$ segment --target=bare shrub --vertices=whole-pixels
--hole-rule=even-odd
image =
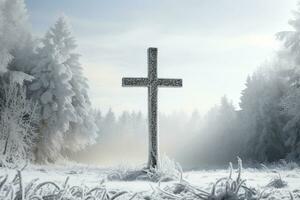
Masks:
[[[287,182],[283,180],[280,174],[278,172],[278,175],[271,180],[267,185],[267,187],[279,188],[283,188],[287,186]]]
[[[12,82],[8,84],[3,84],[2,87],[0,102],[0,166],[15,167],[19,166],[23,166],[26,161],[33,159],[33,150],[37,136],[34,126],[37,122],[38,118],[36,110],[36,104],[26,98],[26,91],[24,87],[16,83]]]

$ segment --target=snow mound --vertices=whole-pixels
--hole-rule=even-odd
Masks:
[[[180,164],[169,158],[165,155],[163,155],[159,160],[159,165],[155,168],[149,168],[151,169],[145,168],[139,169],[135,168],[135,169],[122,168],[112,171],[108,176],[108,180],[127,181],[134,181],[138,180],[143,181],[160,182],[173,181],[177,181],[183,178],[182,177],[183,172],[181,167]]]

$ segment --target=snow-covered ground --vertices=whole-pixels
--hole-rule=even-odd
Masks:
[[[22,180],[24,185],[28,184],[32,179],[38,178],[37,182],[51,181],[56,183],[58,185],[63,185],[67,177],[69,177],[69,185],[86,186],[90,188],[96,187],[105,181],[104,184],[108,190],[119,190],[130,191],[133,193],[140,192],[151,193],[159,184],[157,183],[145,181],[111,181],[108,177],[116,175],[125,168],[102,168],[82,165],[68,166],[39,166],[35,165],[33,166],[29,166],[22,171]],[[251,188],[255,188],[261,191],[266,191],[263,193],[271,195],[266,195],[266,199],[290,199],[290,192],[292,193],[295,199],[300,199],[300,168],[282,167],[262,168],[260,169],[247,168],[242,170],[242,179],[246,179],[246,185]],[[229,171],[224,169],[225,170],[205,170],[184,172],[183,178],[191,184],[209,192],[216,181],[223,177],[228,177]],[[271,186],[267,186],[273,179],[280,176],[287,184],[285,187],[277,188]],[[0,177],[4,175],[8,174],[11,180],[18,171],[12,169],[0,168]],[[175,181],[165,182],[160,184],[161,188],[173,185]],[[236,176],[235,172],[232,176]]]

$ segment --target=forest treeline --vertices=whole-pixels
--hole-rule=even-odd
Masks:
[[[29,29],[28,16],[24,0],[1,0],[0,5],[0,139],[0,166],[13,166],[30,161],[37,163],[43,163],[54,162],[73,152],[83,152],[89,145],[100,146],[106,144],[116,145],[114,141],[121,141],[125,138],[131,138],[136,143],[147,144],[147,119],[141,112],[132,112],[124,111],[119,117],[111,110],[101,114],[101,110],[93,109],[88,94],[88,85],[79,59],[80,55],[76,53],[76,43],[66,19],[61,16],[57,21],[45,34],[42,38],[34,37]],[[272,59],[264,63],[252,74],[245,79],[245,89],[241,92],[241,96],[238,109],[225,96],[220,99],[220,103],[210,109],[208,113],[200,115],[197,111],[190,114],[175,112],[167,115],[162,113],[159,117],[161,144],[162,149],[188,167],[198,167],[208,165],[221,165],[239,156],[244,160],[251,162],[275,162],[281,159],[300,161],[300,7],[299,5],[293,19],[288,22],[293,27],[293,31],[283,31],[275,34],[282,45]],[[103,155],[107,152],[100,152],[99,156]]]

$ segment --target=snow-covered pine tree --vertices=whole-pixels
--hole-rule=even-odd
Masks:
[[[281,99],[285,95],[286,87],[285,81],[281,76],[281,70],[277,62],[267,63],[253,74],[247,78],[246,87],[242,92],[240,107],[241,109],[239,119],[240,132],[244,135],[243,140],[243,155],[245,158],[263,162],[264,161],[272,162],[284,158],[286,153],[282,131],[285,121],[285,116],[282,112],[282,107],[280,103]]]
[[[237,112],[232,102],[225,96],[223,96],[218,107],[216,111],[215,118],[213,123],[209,125],[212,131],[210,137],[212,143],[211,148],[215,142],[218,149],[211,157],[218,158],[213,162],[220,163],[225,163],[229,160],[233,159],[237,156],[239,156],[239,145],[240,136],[237,130]]]
[[[110,108],[104,117],[103,116],[102,126],[100,127],[101,137],[116,137],[114,136],[118,133],[117,126],[118,125],[116,117],[114,113],[111,108]]]
[[[30,90],[30,96],[39,102],[40,106],[41,119],[40,124],[39,131],[41,135],[38,145],[37,153],[36,157],[38,162],[52,162],[59,158],[64,145],[64,139],[70,127],[70,122],[76,122],[77,120],[76,112],[72,103],[72,99],[75,93],[70,82],[72,78],[72,72],[71,68],[68,64],[68,60],[70,59],[70,51],[75,47],[73,38],[69,36],[69,31],[67,30],[63,19],[60,18],[56,23],[46,34],[42,41],[42,45],[37,51],[36,65],[31,72],[35,79],[29,88]]]
[[[130,125],[130,115],[129,111],[123,111],[119,118],[118,119],[118,130],[117,130],[119,135],[121,136],[128,135],[132,135],[132,131]]]
[[[70,38],[68,44],[67,42],[65,47],[69,49],[69,57],[66,61],[65,64],[69,66],[72,73],[72,77],[70,81],[74,95],[72,98],[72,104],[75,110],[76,118],[76,122],[71,122],[69,131],[65,136],[65,147],[67,151],[76,151],[82,149],[88,145],[94,143],[97,136],[97,131],[98,129],[96,125],[94,116],[92,112],[91,105],[88,94],[88,85],[87,80],[84,76],[82,67],[79,61],[80,54],[73,53],[76,46],[75,41],[71,35],[68,23],[66,22],[65,18],[60,18],[58,21],[63,28],[62,29],[66,38]]]
[[[203,117],[201,120],[201,124],[199,127],[198,133],[192,136],[189,141],[191,141],[189,147],[185,146],[180,148],[186,153],[181,154],[182,159],[187,162],[190,167],[212,165],[218,165],[228,163],[228,161],[232,160],[239,156],[240,150],[240,146],[241,136],[237,128],[237,120],[238,114],[232,102],[228,100],[226,96],[223,96],[220,101],[220,105],[216,105],[209,110]],[[195,160],[195,155],[197,157]]]
[[[38,160],[42,160],[44,156],[49,161],[54,161],[56,157],[64,151],[76,151],[81,149],[94,142],[97,135],[97,127],[95,123],[94,115],[92,114],[91,105],[88,95],[88,88],[87,79],[84,77],[79,59],[80,55],[75,53],[76,44],[74,39],[71,35],[70,28],[64,17],[60,17],[55,24],[46,35],[43,41],[43,46],[38,51],[37,60],[37,64],[31,72],[37,79],[30,87],[32,95],[40,101],[41,107],[42,118],[40,131],[43,137],[38,153]]]

